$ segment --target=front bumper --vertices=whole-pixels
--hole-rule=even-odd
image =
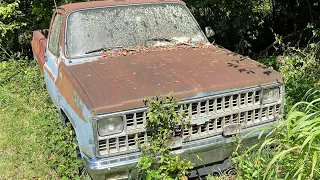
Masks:
[[[221,135],[211,137],[182,144],[184,145],[179,149],[174,151],[180,155],[184,158],[191,161],[195,167],[202,167],[208,164],[212,164],[216,162],[220,162],[231,156],[235,149],[237,144],[232,137],[225,137]],[[117,179],[124,179],[128,178],[128,174],[129,170],[134,170],[138,161],[140,153],[138,152],[129,154],[118,156],[102,159],[98,161],[92,161],[88,159],[84,159],[85,161],[85,166],[88,172],[94,180]],[[261,132],[258,131],[254,133],[250,133],[243,142],[243,146],[248,146],[253,145],[256,141]],[[274,121],[247,128],[242,130],[241,134],[246,135],[248,133],[266,126],[271,126],[276,122]],[[200,161],[199,156],[201,159]]]

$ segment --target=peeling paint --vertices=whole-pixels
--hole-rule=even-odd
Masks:
[[[80,98],[75,91],[74,93],[73,91],[73,99],[77,106],[78,107],[83,111],[84,105]]]

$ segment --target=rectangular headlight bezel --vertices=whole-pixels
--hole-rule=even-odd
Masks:
[[[97,132],[100,137],[102,137],[114,135],[119,134],[123,132],[125,128],[124,118],[121,116],[118,116],[114,117],[110,117],[102,119],[99,119],[97,122]],[[101,128],[103,128],[103,124],[104,125],[108,123],[116,123],[116,121],[120,121],[117,123],[121,125],[119,127],[118,125],[118,130],[114,130],[109,132],[103,133]]]

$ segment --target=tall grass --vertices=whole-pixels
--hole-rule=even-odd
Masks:
[[[306,97],[306,100],[314,99],[313,100],[300,102],[294,105],[286,116],[285,120],[281,121],[274,127],[269,127],[271,131],[265,138],[264,140],[243,152],[240,156],[239,153],[235,153],[233,160],[238,165],[237,169],[240,173],[240,178],[251,179],[320,179],[320,98],[320,91],[310,91]]]

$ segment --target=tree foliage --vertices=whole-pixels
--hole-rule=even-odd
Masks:
[[[320,8],[318,0],[297,0],[293,1],[273,0],[193,0],[185,0],[202,27],[210,26],[215,30],[215,35],[212,39],[218,44],[235,51],[245,54],[259,54],[260,52],[263,54],[274,52],[273,45],[275,41],[274,34],[278,34],[279,36],[283,36],[284,42],[292,45],[290,46],[304,46],[309,43],[310,39],[313,41],[319,41],[319,38],[313,38],[314,33],[318,33],[320,25]],[[311,27],[307,25],[311,23]]]
[[[16,52],[20,52],[28,56],[32,57],[31,45],[30,45],[32,37],[32,31],[40,29],[47,29],[49,26],[51,20],[52,14],[55,8],[55,4],[53,0],[2,0],[0,3],[0,33],[1,37],[0,42],[0,61],[7,59]],[[59,5],[74,2],[79,2],[82,0],[57,0],[57,5]]]

